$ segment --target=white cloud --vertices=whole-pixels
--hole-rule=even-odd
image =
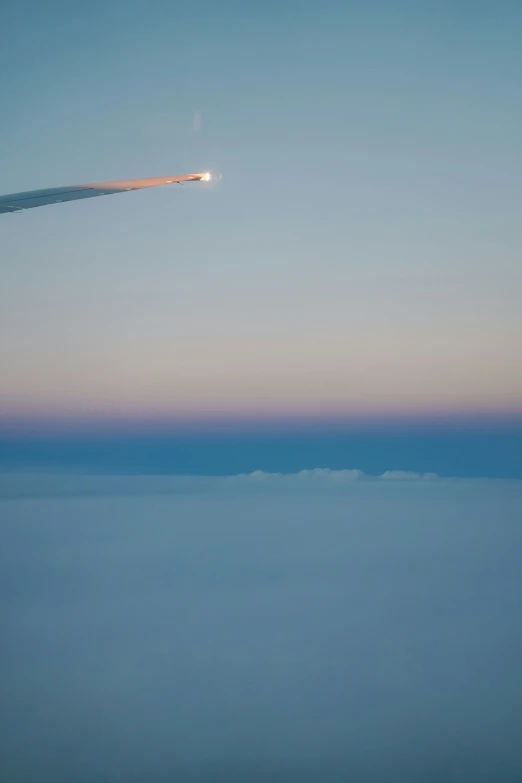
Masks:
[[[337,487],[349,486],[361,482],[394,481],[422,481],[440,479],[435,473],[417,473],[402,471],[388,471],[380,476],[373,476],[356,469],[334,470],[326,468],[317,468],[292,474],[274,473],[257,470],[251,473],[223,477],[209,476],[155,476],[151,475],[125,476],[102,475],[5,473],[0,475],[0,498],[19,497],[32,497],[110,494],[115,495],[140,495],[191,492],[226,491],[230,489],[299,489],[312,488],[328,490]]]
[[[310,470],[303,470],[297,473],[290,474],[263,472],[265,471],[257,470],[248,474],[241,474],[227,477],[226,481],[231,482],[274,484],[283,482],[302,483],[313,482],[317,484],[324,483],[348,483],[371,478],[359,470],[331,470],[327,468],[317,468]]]
[[[518,727],[522,719],[521,626],[522,482],[439,480],[393,472],[372,478],[358,472],[318,469],[288,476],[262,473],[226,478],[71,476],[0,476],[0,613],[3,619],[0,667],[6,683],[0,708],[3,747],[0,775],[5,780],[103,780],[156,781],[323,780],[411,781],[441,779],[451,754],[455,781],[521,779]]]
[[[388,470],[380,476],[381,480],[415,481],[422,480],[436,480],[440,477],[435,473],[420,473],[407,471]]]

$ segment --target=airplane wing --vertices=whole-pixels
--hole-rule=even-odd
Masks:
[[[0,196],[0,214],[17,212],[30,208],[93,197],[176,183],[180,184],[184,182],[197,181],[208,181],[212,178],[209,172],[192,174],[103,182],[31,191]]]

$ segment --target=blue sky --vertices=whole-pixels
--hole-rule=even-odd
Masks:
[[[209,431],[206,426],[195,431],[136,432],[130,425],[127,432],[107,434],[104,427],[88,435],[71,427],[72,432],[2,433],[0,440],[0,472],[18,471],[69,472],[122,475],[131,474],[217,475],[222,476],[258,470],[287,473],[320,468],[361,470],[370,475],[379,475],[388,470],[432,472],[451,477],[522,478],[522,426],[509,420],[502,423],[452,422],[445,423],[416,421],[409,425],[365,424],[351,427],[344,424],[311,427],[302,423],[289,427],[277,422],[269,428],[256,426],[232,426],[227,421],[220,431]]]
[[[512,781],[521,777],[520,499],[522,472],[522,147],[522,5],[508,2],[95,2],[27,2],[2,8],[0,31],[0,192],[209,169],[223,176],[211,186],[171,187],[39,209],[0,218],[0,612],[2,619],[0,729],[6,750],[0,760],[0,777],[10,780],[99,781],[311,781]]]
[[[522,171],[520,90],[522,13],[519,3],[217,3],[127,2],[76,4],[49,2],[12,5],[3,12],[0,53],[3,111],[0,133],[2,193],[61,184],[209,169],[223,175],[214,187],[176,187],[48,208],[3,218],[1,228],[0,413],[3,422],[95,418],[131,421],[310,418],[520,413],[522,409],[521,223]]]

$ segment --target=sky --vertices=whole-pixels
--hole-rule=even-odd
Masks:
[[[214,182],[141,191],[0,216],[0,778],[19,783],[186,781],[190,783],[256,780],[382,783],[512,781],[522,777],[521,577],[522,411],[522,142],[522,5],[518,2],[214,2],[120,1],[79,3],[29,0],[3,7],[0,28],[0,193],[90,182],[211,170]]]
[[[0,423],[3,429],[97,420],[107,423],[257,421],[489,416],[520,418],[522,411],[521,123],[522,7],[516,2],[358,3],[120,2],[50,3],[9,4],[3,11],[0,38],[2,121],[0,128],[1,193],[109,179],[211,170],[218,176],[214,184],[156,189],[2,216],[0,227]]]
[[[0,727],[2,736],[1,777],[16,783],[86,781],[140,783],[181,779],[194,783],[254,781],[341,783],[352,778],[365,783],[510,782],[521,779],[522,659],[521,481],[446,480],[431,476],[389,473],[374,479],[356,471],[323,471],[294,474],[257,474],[218,478],[1,475],[0,614],[2,618]]]

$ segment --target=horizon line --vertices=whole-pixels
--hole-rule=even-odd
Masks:
[[[504,427],[517,428],[522,425],[522,410],[502,411],[480,410],[467,411],[459,410],[418,412],[393,412],[311,415],[295,414],[235,416],[230,415],[176,416],[143,416],[139,417],[117,416],[97,413],[62,416],[7,416],[0,414],[0,438],[51,436],[160,436],[171,437],[221,434],[225,435],[250,434],[254,435],[322,431],[336,431],[388,429],[409,429],[437,427],[462,428]]]

